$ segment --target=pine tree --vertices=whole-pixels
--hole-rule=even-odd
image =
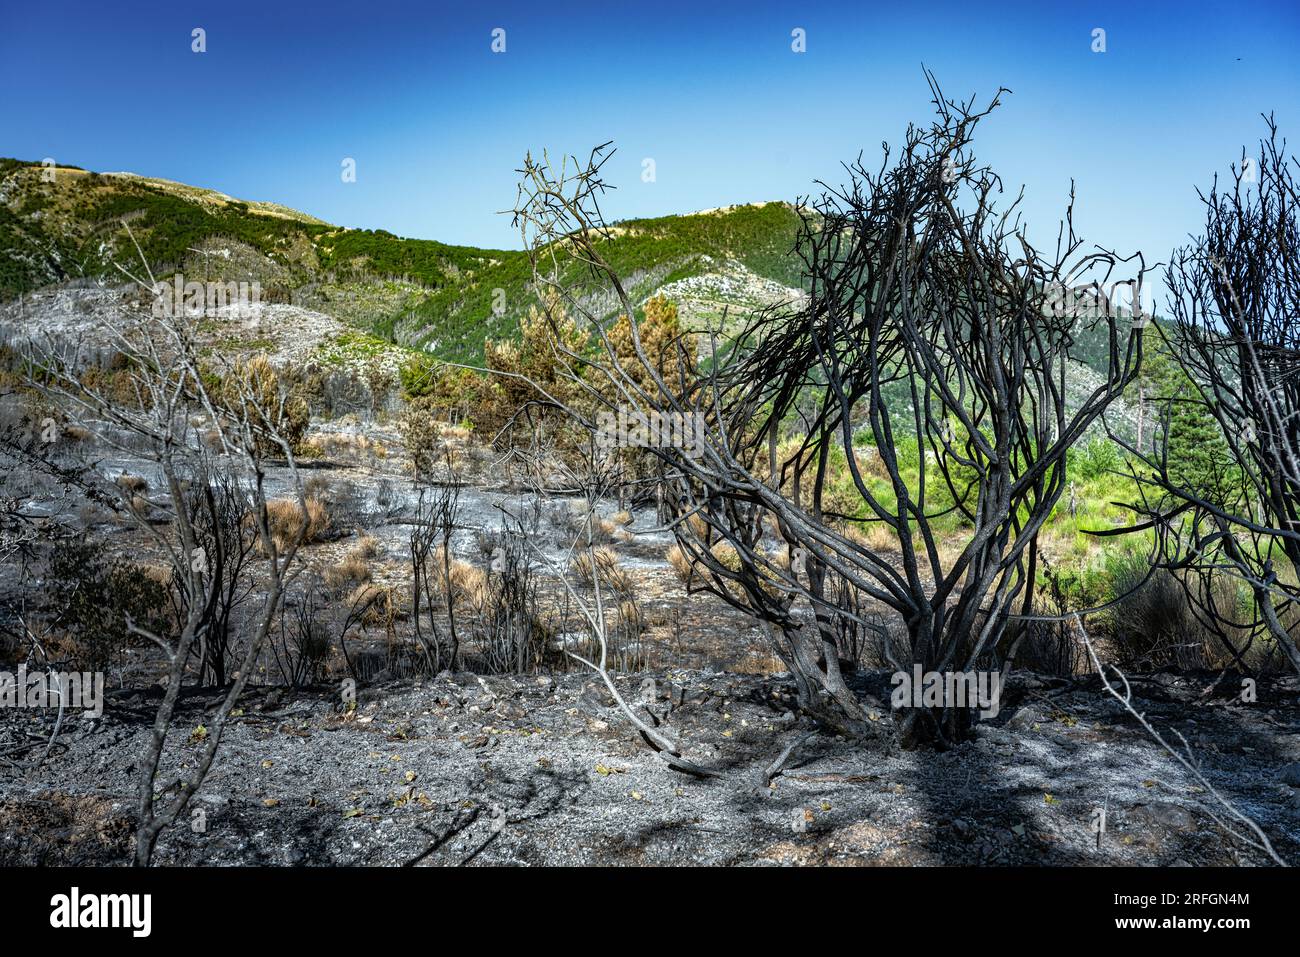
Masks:
[[[690,337],[685,337],[676,305],[665,297],[657,295],[647,301],[644,308],[644,317],[636,326],[643,352],[665,383],[678,392],[682,392],[695,374],[694,347]],[[647,388],[652,380],[649,371],[637,358],[631,331],[631,322],[626,315],[621,315],[610,329],[608,335],[620,367],[643,388]]]
[[[1140,381],[1148,408],[1154,411],[1150,425],[1150,441],[1158,458],[1162,452],[1167,456],[1169,479],[1193,492],[1207,493],[1221,486],[1231,461],[1228,447],[1217,421],[1207,400],[1179,362],[1158,330],[1150,325],[1145,334],[1143,368]]]

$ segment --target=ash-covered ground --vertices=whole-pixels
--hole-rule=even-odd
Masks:
[[[484,677],[462,674],[364,687],[351,710],[333,687],[291,694],[272,689],[250,690],[190,811],[162,837],[156,861],[163,865],[626,865],[880,864],[1187,865],[1265,864],[1269,858],[1230,833],[1246,831],[1093,680],[1013,676],[996,719],[978,724],[974,740],[948,752],[901,751],[893,743],[885,713],[880,736],[864,744],[818,734],[798,750],[769,788],[755,777],[800,730],[793,726],[793,685],[782,677],[675,670],[618,679],[625,697],[652,712],[680,736],[686,757],[725,774],[703,781],[670,769],[641,741],[596,679],[578,673],[549,677]],[[0,865],[124,864],[129,861],[136,782],[155,704],[145,692],[112,694],[102,718],[69,720],[42,762],[53,714],[15,709],[0,713]],[[1137,708],[1172,742],[1181,733],[1210,785],[1260,825],[1281,857],[1300,861],[1300,690],[1295,679],[1261,682],[1256,703],[1203,695],[1210,676],[1161,674],[1134,681]],[[189,769],[201,747],[192,737],[217,699],[190,695],[165,753],[162,782]],[[861,676],[867,690],[887,695],[884,673]]]
[[[337,683],[346,674],[335,650],[326,682],[297,693],[276,687],[275,667],[263,659],[223,738],[211,772],[184,816],[163,834],[155,860],[162,865],[749,864],[1005,864],[1084,865],[1265,864],[1271,859],[1239,837],[1248,831],[1091,678],[1058,679],[1013,672],[996,719],[979,724],[973,740],[949,752],[901,751],[893,741],[885,672],[868,672],[855,679],[881,715],[880,733],[861,743],[820,733],[798,749],[769,788],[757,775],[805,730],[795,722],[794,688],[752,620],[709,595],[688,594],[667,557],[673,541],[647,506],[623,512],[611,501],[599,509],[641,625],[622,651],[639,665],[618,675],[624,696],[672,728],[689,760],[723,774],[703,781],[672,770],[646,746],[595,677],[569,661],[570,672],[512,677],[459,674],[417,680],[391,677],[379,628],[350,638],[354,655],[379,662],[350,709]],[[70,715],[51,744],[55,712],[0,707],[0,865],[125,864],[131,860],[137,785],[161,688],[158,656],[133,646],[113,673],[102,719]],[[1240,682],[1207,674],[1162,673],[1132,680],[1137,707],[1171,743],[1188,746],[1209,785],[1259,825],[1282,857],[1300,862],[1300,680],[1262,678],[1253,704],[1239,700]],[[367,581],[406,594],[413,489],[395,430],[347,417],[311,428],[319,452],[307,479],[332,512],[332,532],[302,550],[310,574],[325,575],[364,540],[371,543]],[[572,501],[561,492],[540,497],[512,486],[497,459],[466,440],[454,554],[469,565],[483,560],[483,539],[509,515],[535,515],[531,541],[554,567],[571,541]],[[73,523],[117,555],[140,563],[161,560],[138,527],[79,503],[46,477],[11,468],[0,481],[31,523]],[[162,788],[193,771],[220,696],[188,692],[175,721],[158,779]],[[84,438],[67,444],[68,463],[90,463],[108,482],[136,476],[142,513],[152,516],[165,502],[148,464]],[[270,470],[274,493],[285,494],[285,471]],[[552,596],[558,591],[552,568],[539,571]]]

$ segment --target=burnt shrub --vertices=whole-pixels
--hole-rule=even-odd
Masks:
[[[136,640],[127,628],[128,616],[140,626],[162,636],[169,634],[174,621],[168,584],[135,563],[108,555],[103,546],[80,538],[57,542],[50,554],[45,578],[48,600],[46,627],[58,640],[59,649],[69,663],[80,670],[103,671],[120,658],[127,646]]]

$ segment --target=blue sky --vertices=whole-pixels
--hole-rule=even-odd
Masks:
[[[70,0],[55,6],[9,3],[0,15],[0,155],[56,160],[103,171],[127,170],[215,188],[242,198],[279,201],[335,223],[483,246],[518,247],[518,237],[500,211],[514,203],[514,170],[526,149],[579,152],[612,138],[619,151],[606,170],[617,189],[606,206],[612,219],[679,212],[737,202],[798,197],[818,178],[839,180],[839,162],[898,139],[907,122],[930,116],[922,63],[934,70],[949,96],[989,96],[1001,85],[1014,91],[977,139],[977,151],[1012,186],[1026,185],[1029,223],[1052,237],[1072,176],[1079,194],[1076,224],[1086,239],[1161,259],[1198,224],[1194,189],[1261,135],[1260,111],[1275,111],[1283,131],[1300,140],[1300,5],[1293,3],[1099,3],[953,4],[654,2],[571,3],[313,2],[111,4]],[[206,29],[207,53],[191,52],[191,29]],[[791,52],[791,30],[806,30],[807,53]],[[357,182],[340,181],[344,157],[356,159]],[[506,53],[493,54],[491,30],[506,30]],[[1106,30],[1106,53],[1092,53],[1092,30]],[[641,182],[642,159],[655,159],[656,182]]]

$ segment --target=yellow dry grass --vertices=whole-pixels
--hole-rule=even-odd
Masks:
[[[301,536],[302,545],[317,541],[330,529],[331,521],[326,506],[319,499],[308,497],[305,501],[305,507],[296,499],[285,498],[269,500],[266,504],[266,508],[269,528],[277,549],[284,549]]]

